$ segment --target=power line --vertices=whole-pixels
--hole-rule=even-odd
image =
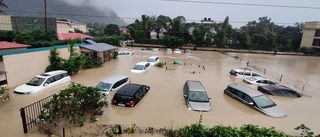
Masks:
[[[151,1],[159,1],[174,2],[191,3],[195,3],[210,4],[214,4],[227,5],[231,5],[248,6],[253,6],[266,7],[270,7],[287,8],[291,8],[308,9],[315,9],[319,10],[320,8],[320,7],[314,7],[298,6],[294,6],[280,5],[264,4],[260,4],[244,3],[239,3],[223,2],[215,2],[203,1],[187,0],[148,0]]]

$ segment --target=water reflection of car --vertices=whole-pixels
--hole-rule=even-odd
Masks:
[[[198,111],[207,111],[211,110],[211,104],[209,101],[210,98],[207,95],[206,91],[200,81],[191,80],[187,80],[184,85],[183,90],[183,95],[185,100],[186,106],[187,104],[188,109]]]
[[[158,48],[153,48],[152,50],[153,52],[157,52],[161,50]]]
[[[29,94],[34,93],[60,85],[64,83],[72,81],[71,80],[71,79],[67,72],[68,71],[61,70],[58,70],[54,71],[43,73],[40,74],[31,79],[30,81],[25,84],[21,85],[16,88],[15,87],[14,93],[23,94]]]
[[[258,76],[254,76],[250,77],[247,77],[243,79],[244,82],[249,84],[260,85],[275,85],[278,83],[276,82],[275,82],[266,78]]]
[[[224,91],[225,94],[250,107],[268,116],[278,118],[283,118],[287,116],[286,112],[283,110],[278,106],[269,98],[262,93],[254,89],[243,85],[238,83],[232,83],[231,85],[230,83]]]
[[[267,85],[263,86],[258,86],[258,88],[257,88],[260,92],[271,95],[277,96],[281,96],[297,98],[302,97],[302,94],[301,94],[297,91],[288,87],[287,87],[283,85]]]
[[[126,84],[130,83],[130,78],[129,80],[128,76],[122,75],[114,75],[116,76],[112,76],[107,78],[100,82],[99,83],[96,87],[97,88],[107,95],[118,90],[118,89],[122,87]]]
[[[181,50],[179,48],[175,48],[174,51],[174,53],[181,53]]]
[[[153,66],[157,63],[161,61],[160,60],[159,57],[155,56],[151,56],[145,61],[148,62],[149,62],[151,66]]]
[[[233,69],[229,72],[229,76],[237,78],[243,78],[255,76],[261,76],[261,75],[247,68],[241,68],[237,69]]]
[[[114,105],[130,107],[134,107],[146,94],[150,89],[150,87],[145,85],[138,84],[134,84],[130,83],[131,84],[127,84],[118,90],[114,95],[111,101],[112,104]]]
[[[185,48],[184,53],[191,53],[191,50],[190,49],[186,49]]]
[[[148,62],[139,62],[133,66],[131,70],[132,73],[140,73],[144,72],[150,67],[150,63]]]

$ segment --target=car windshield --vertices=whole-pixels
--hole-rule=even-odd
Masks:
[[[148,57],[147,62],[155,62],[155,59],[151,58],[149,58]]]
[[[144,65],[136,65],[132,68],[135,70],[144,70]]]
[[[25,84],[33,86],[38,86],[42,84],[44,82],[45,78],[33,77],[35,78],[31,79],[28,83]]]
[[[113,84],[101,82],[95,87],[98,88],[100,90],[105,91],[109,91],[112,85]]]
[[[257,96],[252,98],[257,105],[258,107],[263,108],[267,108],[272,107],[277,105],[271,100],[271,99],[264,95],[259,95],[261,96]]]
[[[180,51],[180,49],[175,49],[175,51]]]
[[[206,92],[192,91],[190,91],[188,97],[189,101],[200,102],[208,102],[209,100],[207,95]]]
[[[115,100],[119,102],[128,102],[132,101],[132,97],[130,96],[128,96],[116,94],[115,95],[113,98]]]

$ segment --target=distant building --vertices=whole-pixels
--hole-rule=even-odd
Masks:
[[[57,33],[65,33],[76,32],[74,31],[78,30],[84,33],[89,32],[90,28],[87,28],[85,23],[78,22],[74,21],[66,20],[56,20],[57,28]]]
[[[211,21],[211,18],[204,18],[204,19],[199,22],[201,23],[195,23],[195,25],[191,26],[188,30],[189,34],[193,35],[193,33],[194,29],[200,25],[200,24],[204,24],[205,26],[209,26],[210,29],[208,33],[216,33],[215,28],[215,23],[212,19]]]
[[[300,47],[316,48],[320,48],[320,21],[315,21],[311,22],[305,22],[305,26],[302,38]]]

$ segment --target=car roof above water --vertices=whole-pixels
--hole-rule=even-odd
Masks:
[[[259,96],[261,95],[265,95],[259,91],[258,91],[254,89],[239,83],[233,83],[231,84],[230,84],[227,86],[238,90],[241,91],[246,94],[250,96],[251,97]]]
[[[107,83],[114,83],[122,79],[127,78],[128,78],[128,76],[122,75],[115,75],[110,77],[109,77],[103,80],[102,82]]]
[[[39,74],[38,76],[45,77],[51,76],[59,74],[67,73],[67,71],[63,70],[55,70],[57,71],[52,71]]]
[[[206,92],[203,86],[200,81],[192,80],[187,80],[186,82],[188,86],[190,92],[191,91],[199,91]]]
[[[137,90],[144,85],[130,83],[125,85],[114,94],[122,95],[126,95],[130,96],[134,95]]]

